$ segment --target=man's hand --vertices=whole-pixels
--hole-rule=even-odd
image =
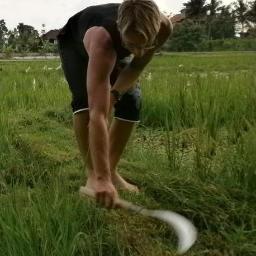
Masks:
[[[118,194],[113,184],[112,183],[111,179],[100,178],[96,178],[96,177],[90,180],[90,184],[87,184],[87,185],[95,194],[95,198],[97,203],[98,203],[102,206],[109,209],[118,207],[116,204],[116,202],[118,198]]]

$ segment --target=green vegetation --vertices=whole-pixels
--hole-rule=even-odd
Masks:
[[[179,212],[192,220],[199,230],[199,238],[196,244],[186,255],[197,255],[217,256],[221,255],[252,256],[256,254],[256,116],[256,53],[246,53],[176,54],[157,56],[142,75],[143,109],[142,121],[135,133],[119,165],[119,169],[123,176],[137,183],[141,189],[141,193],[137,195],[121,192],[122,197],[149,208],[170,209]],[[44,255],[93,255],[123,255],[145,255],[154,256],[175,255],[176,240],[172,231],[166,226],[158,221],[118,210],[107,211],[96,206],[93,202],[80,199],[78,194],[79,186],[85,182],[85,175],[72,130],[72,117],[69,105],[70,97],[62,72],[59,68],[59,61],[26,61],[22,62],[4,61],[0,62],[0,202],[0,255],[25,256]]]
[[[202,42],[198,47],[199,51],[255,51],[256,49],[256,39],[228,39],[222,40],[224,39],[220,39],[218,40],[207,40]]]
[[[188,0],[183,4],[184,8],[179,19],[177,16],[172,19],[174,26],[173,34],[170,37],[164,46],[164,50],[171,51],[255,51],[256,23],[256,0],[250,1],[238,0],[229,5],[223,5],[223,1],[217,0]]]

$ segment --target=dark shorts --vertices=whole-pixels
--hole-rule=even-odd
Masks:
[[[88,110],[88,99],[86,81],[87,73],[88,57],[82,47],[74,43],[68,39],[59,37],[58,40],[58,44],[62,65],[63,70],[70,89],[72,94],[72,100],[71,105],[73,110],[73,114]],[[118,119],[134,122],[138,122],[140,118],[141,100],[141,93],[140,86],[137,84],[135,87],[124,94],[121,99],[115,106],[114,117]],[[120,67],[114,69],[111,75],[110,81],[112,86],[114,84],[120,71]]]

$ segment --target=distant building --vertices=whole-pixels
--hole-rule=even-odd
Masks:
[[[179,13],[181,14],[177,14],[171,17],[171,20],[173,24],[179,23],[183,22],[186,18],[185,13]]]
[[[51,30],[46,33],[42,35],[42,39],[45,40],[49,41],[50,43],[57,44],[57,37],[59,33],[59,30],[57,29],[53,30]]]

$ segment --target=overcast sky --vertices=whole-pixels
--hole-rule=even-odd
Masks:
[[[87,6],[100,4],[114,2],[119,3],[123,0],[0,0],[0,19],[4,19],[8,28],[8,29],[12,29],[22,22],[27,25],[30,25],[34,27],[40,32],[42,29],[42,24],[46,24],[45,31],[52,29],[57,29],[63,26],[66,22],[68,18],[77,12],[87,7]],[[189,2],[186,0],[155,0],[161,10],[166,12],[175,14],[179,12],[182,8],[184,2]],[[235,0],[223,0],[223,4],[229,4]]]

